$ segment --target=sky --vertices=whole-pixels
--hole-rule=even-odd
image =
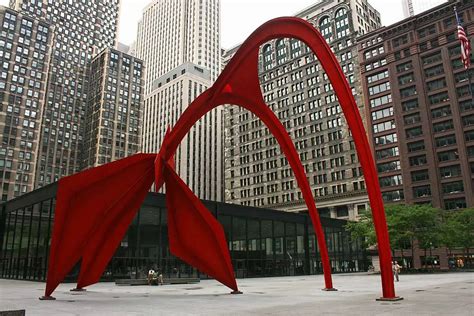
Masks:
[[[317,0],[221,0],[221,46],[224,48],[230,48],[244,41],[252,31],[265,22],[270,19],[281,16],[291,16],[314,3]],[[136,39],[137,25],[144,7],[153,0],[121,0],[121,7],[119,29],[119,41],[128,45]],[[402,19],[403,18],[401,0],[368,0],[381,14],[383,25],[389,25]],[[9,0],[0,0],[0,5],[8,5]]]

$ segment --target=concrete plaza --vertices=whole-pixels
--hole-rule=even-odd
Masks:
[[[324,281],[322,275],[271,278],[239,279],[238,283],[243,295],[229,295],[229,289],[212,280],[204,280],[197,284],[187,285],[143,286],[117,286],[113,283],[100,283],[88,288],[88,292],[69,292],[75,284],[61,284],[54,294],[56,301],[39,301],[38,297],[43,294],[45,284],[36,282],[5,280],[0,280],[0,311],[19,309],[26,309],[26,315],[196,315],[322,315],[474,315],[474,273],[458,273],[400,275],[400,282],[396,283],[396,292],[405,300],[394,302],[383,302],[374,300],[381,295],[380,275],[354,274],[334,274],[334,284],[340,290],[336,292],[320,291]]]

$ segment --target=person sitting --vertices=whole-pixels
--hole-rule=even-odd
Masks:
[[[156,273],[156,279],[157,285],[163,285],[163,276],[159,270]]]
[[[151,268],[148,272],[147,278],[148,284],[148,285],[152,285],[153,281],[153,278],[155,274],[155,271],[152,269]]]

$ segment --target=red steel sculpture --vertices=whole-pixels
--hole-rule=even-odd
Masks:
[[[173,254],[237,292],[238,290],[224,233],[222,227],[176,173],[174,167],[173,156],[181,141],[199,119],[215,107],[226,104],[238,105],[253,113],[264,122],[278,142],[292,169],[305,201],[317,236],[323,268],[326,291],[333,289],[331,271],[324,233],[307,178],[293,142],[282,124],[264,101],[259,84],[258,69],[259,46],[266,42],[281,37],[295,38],[305,43],[317,57],[329,78],[335,91],[352,134],[366,181],[377,236],[380,259],[383,299],[396,299],[393,280],[388,232],[378,178],[363,124],[350,88],[336,59],[322,36],[310,23],[296,17],[285,17],[271,20],[260,27],[244,42],[212,87],[195,99],[183,113],[175,126],[165,135],[159,154],[139,154],[60,179],[57,194],[57,200],[48,267],[47,281],[44,299],[52,299],[51,295],[75,264],[81,261],[77,287],[79,289],[98,282],[107,265],[125,234],[153,182],[157,191],[165,184],[170,249]]]

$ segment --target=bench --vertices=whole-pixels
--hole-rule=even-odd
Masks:
[[[197,278],[163,278],[163,283],[164,285],[175,284],[190,284],[199,283],[201,279]],[[115,284],[119,286],[124,286],[128,285],[129,286],[148,285],[148,281],[145,277],[144,279],[119,279],[115,280]]]

